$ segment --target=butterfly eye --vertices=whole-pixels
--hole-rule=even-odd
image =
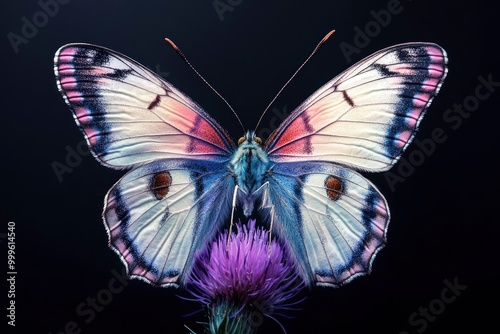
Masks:
[[[238,141],[238,146],[240,146],[245,140],[245,138],[244,137],[240,137]]]
[[[259,137],[254,137],[255,143],[256,141],[258,145],[261,146],[262,144],[262,139]]]

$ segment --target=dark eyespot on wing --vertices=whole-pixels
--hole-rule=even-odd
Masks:
[[[161,200],[162,199],[168,194],[170,186],[172,183],[172,178],[169,172],[168,171],[164,171],[159,173],[158,173],[153,176],[150,188],[157,200]]]
[[[338,178],[330,175],[325,180],[326,193],[329,199],[336,201],[340,198],[343,193],[344,189],[344,185],[342,181]]]

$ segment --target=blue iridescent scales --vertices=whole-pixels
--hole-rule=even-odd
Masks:
[[[391,168],[411,142],[426,111],[444,81],[447,71],[447,55],[437,44],[417,42],[392,46],[374,53],[329,81],[301,104],[264,143],[250,130],[236,146],[225,130],[198,105],[168,82],[137,62],[115,51],[89,44],[71,44],[61,47],[55,55],[55,73],[58,86],[93,154],[100,163],[113,169],[130,169],[110,190],[106,196],[103,216],[111,248],[120,256],[130,276],[161,286],[176,286],[184,284],[190,273],[195,252],[216,237],[218,231],[228,224],[236,206],[247,218],[261,216],[275,235],[290,249],[300,275],[308,285],[339,286],[370,272],[375,255],[386,244],[386,234],[390,216],[387,201],[374,185],[358,172],[381,172]]]

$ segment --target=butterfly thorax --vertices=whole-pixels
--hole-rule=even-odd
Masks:
[[[261,140],[257,137],[255,135],[253,131],[248,131],[245,136],[240,139],[238,148],[233,155],[230,161],[230,167],[238,187],[245,192],[247,197],[253,197],[253,193],[261,187],[265,181],[265,177],[269,170],[270,166],[270,162],[267,154],[261,145],[262,145]],[[253,211],[253,207],[245,207],[243,204],[245,215],[249,214]]]

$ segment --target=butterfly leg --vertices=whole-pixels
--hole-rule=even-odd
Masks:
[[[269,182],[265,182],[261,187],[253,193],[257,193],[261,192],[262,193],[261,198],[262,198],[262,202],[261,209],[266,209],[268,215],[270,219],[269,226],[269,242],[268,240],[269,248],[269,254],[270,256],[271,248],[271,243],[273,235],[272,233],[273,229],[275,210],[274,205],[270,202],[269,189]]]
[[[229,231],[227,240],[226,245],[226,251],[228,251],[229,247],[229,243],[232,231],[233,226],[234,214],[236,206],[236,202],[238,191],[240,188],[237,184],[234,189],[233,195],[232,202],[231,214]]]
[[[274,212],[274,205],[271,205],[270,208],[270,221],[269,238],[268,254],[270,257],[271,251],[272,233],[273,228]]]

